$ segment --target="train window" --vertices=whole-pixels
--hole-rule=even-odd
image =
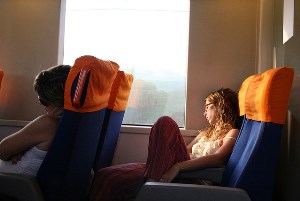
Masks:
[[[180,127],[184,127],[186,75],[188,55],[189,13],[190,4],[189,0],[79,0],[66,0],[66,7],[64,47],[64,64],[72,64],[76,58],[82,55],[93,55],[102,59],[112,60],[118,63],[123,71],[132,73],[135,78],[128,105],[124,117],[123,124],[138,125],[152,125],[160,116],[165,115],[173,117]]]

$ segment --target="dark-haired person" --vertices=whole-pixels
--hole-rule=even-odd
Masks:
[[[58,127],[60,119],[60,116],[63,110],[64,100],[64,87],[71,67],[68,65],[58,65],[42,71],[35,78],[33,86],[41,105],[45,108],[46,114],[40,116],[32,121],[19,131],[8,136],[0,142],[0,172],[16,173],[36,176],[39,168],[45,156]]]

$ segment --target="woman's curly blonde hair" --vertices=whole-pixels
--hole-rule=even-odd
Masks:
[[[238,97],[237,93],[232,90],[228,88],[222,88],[209,94],[205,100],[206,101],[210,103],[213,103],[216,108],[216,116],[217,122],[215,125],[211,125],[205,129],[206,133],[206,138],[210,138],[209,139],[213,136],[214,139],[218,139],[224,137],[225,134],[231,130],[231,129],[236,128],[235,124],[239,115]]]

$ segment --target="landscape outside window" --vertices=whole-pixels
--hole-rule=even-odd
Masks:
[[[66,0],[66,13],[64,47],[64,63],[72,65],[77,57],[84,55],[92,55],[102,59],[115,61],[120,65],[120,69],[133,74],[135,79],[132,88],[127,108],[124,117],[123,124],[138,125],[151,125],[161,116],[166,115],[170,116],[177,122],[180,127],[184,127],[185,105],[186,100],[185,96],[188,49],[189,9],[189,0],[152,0],[150,1],[142,0]]]

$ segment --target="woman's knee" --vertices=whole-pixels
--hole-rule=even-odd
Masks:
[[[159,118],[158,119],[155,124],[171,124],[172,126],[172,124],[177,126],[177,123],[169,116],[162,116]]]

